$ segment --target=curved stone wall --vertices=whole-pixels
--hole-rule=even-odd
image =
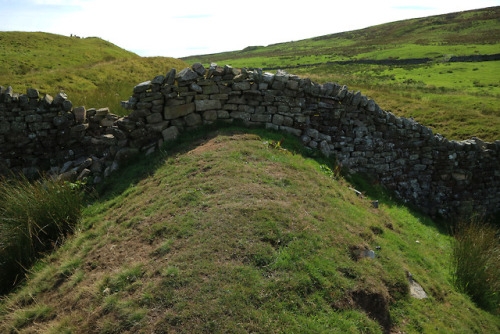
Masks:
[[[279,70],[276,74],[264,73],[260,70],[249,71],[213,65],[206,69],[199,63],[178,73],[174,70],[134,87],[132,97],[123,103],[124,107],[131,110],[129,116],[120,118],[103,109],[73,108],[64,94],[59,94],[53,99],[47,95],[41,98],[36,90],[28,90],[27,94],[14,94],[11,89],[0,88],[0,162],[4,169],[32,174],[42,170],[70,178],[93,175],[96,183],[120,166],[130,156],[140,151],[150,151],[165,141],[174,139],[181,132],[218,121],[230,123],[237,119],[249,126],[263,126],[269,129],[285,131],[299,137],[307,147],[320,149],[325,155],[334,157],[344,166],[354,171],[369,174],[406,201],[415,205],[429,215],[455,218],[466,212],[494,213],[500,206],[500,141],[487,143],[475,138],[464,141],[450,141],[412,120],[398,117],[381,109],[376,103],[359,92],[349,91],[347,87],[332,83],[320,85]]]

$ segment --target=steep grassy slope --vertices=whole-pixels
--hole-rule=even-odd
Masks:
[[[348,85],[351,89],[359,90],[375,99],[380,106],[400,116],[410,117],[451,139],[462,140],[475,136],[491,142],[500,139],[500,76],[500,61],[465,63],[453,63],[445,62],[453,55],[500,54],[500,7],[488,8],[390,23],[355,31],[340,33],[294,42],[276,44],[265,47],[249,47],[240,51],[183,58],[188,63],[194,62],[227,64],[236,67],[278,67],[283,68],[338,60],[373,59],[401,59],[427,57],[435,61],[422,65],[369,65],[365,64],[337,65],[333,64],[289,69],[291,73],[310,78],[318,83],[335,82]]]
[[[118,59],[129,59],[138,57],[133,53],[122,49],[111,43],[98,38],[86,38],[82,39],[74,37],[68,37],[54,34],[39,32],[0,32],[0,73],[3,75],[23,75],[33,72],[37,72],[47,70],[66,69],[70,69],[76,66],[92,65],[98,63],[112,61]]]
[[[143,58],[103,40],[98,38],[87,38],[83,39],[44,33],[12,32],[0,32],[0,85],[5,86],[11,85],[16,92],[25,92],[27,88],[35,88],[44,93],[54,95],[62,90],[68,94],[74,105],[84,105],[88,107],[110,107],[112,111],[119,114],[125,112],[120,107],[120,101],[128,99],[134,86],[138,83],[161,73],[165,74],[171,68],[183,69],[188,65],[184,62],[173,58],[161,57]]]
[[[449,262],[451,238],[445,234],[431,221],[415,214],[388,198],[377,197],[382,201],[379,209],[372,208],[369,199],[358,198],[346,181],[339,179],[319,160],[312,159],[313,152],[289,153],[300,145],[296,139],[284,136],[285,150],[275,143],[284,135],[266,132],[232,129],[206,135],[170,146],[161,155],[142,157],[115,177],[114,183],[108,184],[101,200],[86,208],[80,230],[60,249],[37,266],[27,283],[0,303],[0,332],[78,333],[169,332],[188,333],[199,332],[320,333],[439,332],[443,333],[496,332],[500,331],[500,319],[475,307],[466,296],[456,292],[450,284]],[[430,297],[420,300],[409,297],[408,271],[423,287]],[[359,257],[364,249],[375,250],[376,258]]]

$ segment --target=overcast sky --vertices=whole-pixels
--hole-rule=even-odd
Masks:
[[[418,1],[394,0],[381,1],[371,0],[346,1],[322,0],[287,1],[255,0],[246,1],[212,0],[171,1],[163,0],[0,0],[0,31],[40,31],[66,35],[75,34],[82,37],[97,36],[142,56],[158,56],[177,57],[237,50],[254,45],[265,45],[302,39],[363,28],[387,22],[500,5],[500,0],[477,0],[473,1],[453,0],[422,0]]]

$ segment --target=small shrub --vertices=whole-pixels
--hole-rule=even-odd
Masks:
[[[455,234],[455,239],[452,251],[452,255],[453,277],[456,287],[461,291],[468,294],[477,305],[485,309],[498,313],[500,302],[500,247],[497,229],[491,226],[477,222],[470,222],[472,223],[459,225]]]
[[[80,192],[74,190],[66,184],[45,178],[32,182],[23,177],[11,180],[2,180],[0,186],[0,293],[7,292],[31,263],[42,253],[53,248],[60,243],[66,234],[72,231],[80,216],[82,197]]]

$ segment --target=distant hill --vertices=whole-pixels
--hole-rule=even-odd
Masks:
[[[298,41],[275,44],[267,46],[251,46],[239,51],[187,57],[181,59],[189,63],[200,62],[206,64],[213,62],[234,67],[285,69],[291,73],[310,78],[317,83],[336,82],[355,90],[359,90],[376,100],[383,109],[407,118],[411,117],[450,139],[460,140],[469,139],[474,136],[490,142],[500,139],[500,61],[466,62],[450,62],[453,56],[464,56],[500,54],[500,7],[487,8],[388,23],[358,30],[327,35]],[[432,61],[422,63],[374,64],[357,62],[340,65],[331,62],[353,60],[402,60],[411,58],[428,58]]]
[[[280,43],[267,46],[253,46],[237,51],[186,57],[182,59],[188,62],[198,61],[203,63],[217,62],[234,66],[261,67],[269,67],[302,64],[308,64],[335,60],[405,58],[419,58],[423,57],[438,58],[449,55],[491,54],[500,52],[500,6],[481,9],[400,21],[369,27],[364,29],[321,36],[304,40]]]
[[[101,107],[108,106],[116,113],[123,113],[120,107],[120,100],[126,100],[131,95],[132,89],[137,83],[144,81],[158,74],[164,74],[173,67],[181,69],[188,65],[184,62],[176,59],[164,57],[141,57],[129,51],[122,49],[111,43],[96,37],[84,38],[70,37],[40,32],[0,32],[0,85],[5,86],[11,85],[16,92],[25,92],[27,88],[38,88],[41,92],[53,95],[62,90],[66,92],[75,105],[84,105],[88,107]]]

